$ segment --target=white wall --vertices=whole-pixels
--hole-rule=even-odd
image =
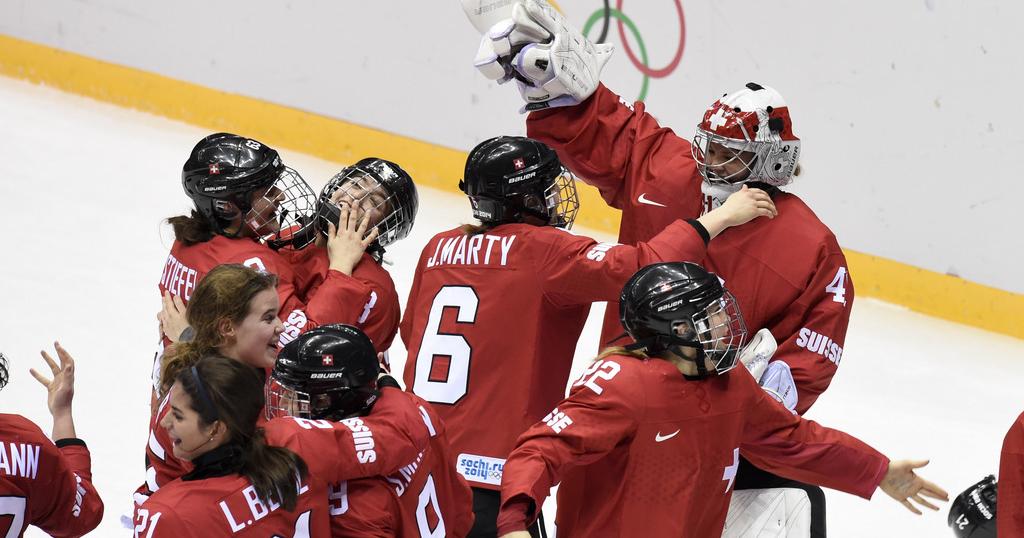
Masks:
[[[804,174],[794,186],[847,247],[1023,294],[1024,284],[1014,277],[1024,258],[1017,207],[1024,196],[1018,164],[1023,145],[1024,107],[1018,94],[1024,83],[1024,41],[1017,22],[1024,18],[1024,3],[992,0],[800,1],[695,0],[683,2],[687,32],[682,63],[669,77],[650,81],[649,110],[687,137],[705,107],[718,95],[752,80],[778,88],[789,101],[798,133],[804,140]],[[491,135],[524,131],[516,90],[488,83],[470,67],[478,35],[465,20],[458,1],[276,1],[0,0],[0,33],[236,93],[245,94],[460,149]],[[630,0],[622,11],[638,25],[655,68],[672,59],[680,32],[673,0]],[[603,77],[609,86],[631,99],[638,94],[641,76],[620,47]],[[561,7],[579,26],[603,4],[598,0],[561,0]],[[620,43],[613,21],[608,41]]]

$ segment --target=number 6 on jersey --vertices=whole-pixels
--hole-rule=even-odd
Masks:
[[[427,323],[416,359],[415,374],[413,392],[432,403],[455,404],[467,393],[472,348],[463,335],[439,332],[445,307],[457,309],[456,322],[461,323],[474,323],[480,301],[473,289],[467,286],[444,286],[439,290],[432,303]],[[447,373],[443,372],[444,359],[447,358]]]

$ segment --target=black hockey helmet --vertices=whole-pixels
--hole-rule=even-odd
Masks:
[[[277,151],[255,140],[228,133],[217,133],[205,137],[197,143],[183,167],[182,178],[183,188],[193,201],[198,213],[205,217],[217,234],[226,235],[225,230],[229,225],[240,223],[274,249],[293,243],[292,239],[303,235],[302,230],[311,226],[316,195],[298,173],[284,165]]]
[[[960,494],[953,502],[947,519],[947,523],[958,538],[996,538],[996,515],[997,483],[993,475],[989,475]]]
[[[669,262],[646,266],[631,277],[625,285],[620,297],[620,321],[635,343],[626,348],[642,350],[655,356],[667,350],[683,357],[682,347],[694,348],[698,355],[692,360],[697,364],[698,378],[709,375],[704,359],[711,359],[717,374],[725,373],[736,365],[739,351],[745,342],[747,334],[746,326],[734,297],[723,286],[718,277],[696,264],[687,262]]]
[[[8,361],[6,357],[3,353],[0,353],[0,389],[3,389],[9,381],[9,372]]]
[[[379,371],[379,363],[372,342],[361,330],[349,325],[336,324],[317,327],[303,334],[283,347],[279,354],[267,386],[267,418],[279,416],[295,416],[304,418],[337,420],[367,413],[378,398],[376,383]]]
[[[327,234],[328,224],[338,225],[339,206],[331,201],[333,197],[366,210],[378,213],[378,236],[375,242],[380,249],[408,236],[414,224],[419,202],[417,189],[410,175],[396,163],[376,157],[367,157],[343,169],[328,181],[321,192],[317,204],[317,229],[323,234]]]
[[[487,224],[497,224],[509,222],[521,222],[527,215],[537,218],[549,225],[567,228],[571,227],[579,207],[574,177],[560,162],[556,153],[544,143],[525,137],[502,136],[485,140],[471,151],[467,159],[464,178],[458,186],[471,200],[474,217]]]

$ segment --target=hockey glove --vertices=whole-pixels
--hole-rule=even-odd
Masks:
[[[777,348],[777,342],[768,328],[763,328],[753,335],[751,340],[741,351],[739,357],[740,362],[748,369],[755,380],[759,380],[762,376]]]
[[[798,400],[798,395],[789,365],[781,360],[770,362],[759,382],[759,384],[768,394],[781,403],[791,412],[795,414],[795,410]]]
[[[601,70],[611,56],[613,48],[610,44],[593,44],[565,19],[562,15],[543,0],[526,0],[514,5],[512,18],[494,24],[482,40],[475,61],[476,67],[487,77],[502,83],[515,78],[521,94],[526,104],[519,112],[524,112],[552,107],[576,105],[588,98],[597,89]]]

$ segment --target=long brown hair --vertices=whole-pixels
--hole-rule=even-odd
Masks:
[[[216,352],[225,342],[220,330],[221,321],[226,319],[239,324],[248,314],[252,298],[262,291],[276,288],[277,276],[237,264],[224,264],[216,267],[201,280],[193,293],[186,310],[186,317],[194,332],[192,341],[175,343],[165,352],[161,365],[160,395],[166,394],[179,372],[194,365],[202,356]]]
[[[190,398],[192,409],[199,413],[201,426],[208,426],[217,420],[223,423],[228,432],[227,443],[237,444],[242,450],[240,474],[249,479],[260,499],[274,501],[289,511],[294,509],[297,503],[299,478],[307,475],[308,467],[299,455],[285,448],[267,445],[262,427],[257,429],[257,421],[265,406],[264,380],[255,369],[240,362],[214,354],[203,356],[192,368],[179,371],[174,379]]]
[[[167,221],[172,227],[175,235],[175,239],[188,246],[208,241],[213,238],[215,232],[208,219],[195,210],[192,210],[190,215],[181,215],[168,218]]]

